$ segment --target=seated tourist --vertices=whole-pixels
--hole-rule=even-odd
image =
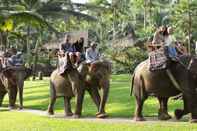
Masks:
[[[8,65],[13,66],[22,66],[23,65],[22,52],[17,52],[17,53],[12,55],[12,56],[8,58]]]
[[[176,59],[177,55],[177,52],[175,46],[175,40],[173,36],[172,35],[173,31],[172,27],[168,27],[167,30],[167,31],[164,35],[164,46],[166,46],[168,50],[168,56],[172,59]]]
[[[80,52],[77,52],[76,47],[75,49],[75,44],[73,43],[71,43],[71,36],[69,35],[67,35],[65,41],[65,43],[61,44],[60,47],[60,51],[62,51],[66,53],[69,53],[70,61],[71,59],[72,64],[78,65],[80,58]]]
[[[165,26],[161,26],[154,34],[152,42],[152,46],[155,46],[155,48],[163,46],[164,42],[164,33],[167,29],[167,27]]]
[[[88,63],[92,63],[96,61],[97,59],[98,61],[100,56],[98,50],[96,49],[97,45],[97,44],[93,42],[94,43],[91,43],[90,47],[87,49],[85,55],[87,64]]]

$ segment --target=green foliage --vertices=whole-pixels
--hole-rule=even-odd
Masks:
[[[127,48],[120,50],[115,51],[113,50],[110,55],[111,55],[111,58],[114,62],[113,73],[126,73],[133,72],[136,66],[141,62],[147,58],[147,56],[146,52],[143,52],[145,51],[137,47],[133,47],[131,48]]]
[[[108,53],[113,55],[120,51],[115,50],[115,53],[110,53],[110,48],[113,41],[126,38],[130,35],[134,41],[136,43],[141,40],[145,41],[152,36],[158,27],[162,25],[174,26],[174,33],[177,39],[178,40],[183,42],[189,48],[190,46],[193,52],[197,33],[197,25],[195,21],[197,21],[197,1],[195,0],[173,0],[111,0],[113,1],[105,0],[89,0],[87,4],[73,3],[72,1],[56,0],[48,0],[44,1],[38,0],[29,0],[9,1],[3,0],[0,4],[0,27],[6,23],[7,18],[13,19],[14,28],[5,35],[8,45],[20,47],[28,52],[35,47],[36,40],[42,38],[40,45],[54,39],[57,36],[62,36],[51,32],[53,31],[58,32],[66,32],[80,30],[89,30],[89,40],[98,42],[102,52],[106,54]],[[120,59],[118,60],[128,65],[120,66],[120,62],[114,61],[116,67],[122,71],[115,71],[117,72],[127,72],[129,63],[131,66],[133,71],[133,64]],[[121,51],[125,51],[124,57],[126,58],[127,49]],[[139,58],[143,58],[141,54],[138,54]],[[128,60],[136,61],[132,58]]]

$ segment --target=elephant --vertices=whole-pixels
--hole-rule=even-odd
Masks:
[[[191,122],[197,122],[197,102],[196,104],[197,98],[196,86],[197,64],[197,60],[194,56],[184,55],[179,58],[178,62],[173,62],[171,61],[167,69],[154,71],[150,71],[149,68],[148,64],[149,66],[148,60],[146,60],[139,64],[136,68],[133,75],[131,87],[131,92],[132,94],[132,90],[136,100],[136,106],[134,120],[139,121],[145,120],[142,114],[143,106],[144,101],[151,95],[156,96],[159,101],[160,107],[158,113],[158,118],[162,120],[167,120],[171,118],[172,117],[168,114],[168,110],[167,105],[169,97],[174,96],[175,96],[181,93],[183,94],[184,108],[185,109],[176,109],[175,111],[175,115],[177,119],[179,119],[184,115],[188,113],[191,113]],[[171,78],[167,72],[169,71],[173,77],[175,81],[173,83],[173,79],[169,79]],[[177,82],[178,86],[177,88],[176,84]]]
[[[104,117],[105,114],[101,115],[101,113],[105,113],[104,109],[106,101],[108,95],[109,85],[109,75],[108,70],[111,70],[109,69],[103,69],[105,68],[109,68],[106,66],[108,66],[106,62],[105,61],[102,65],[100,62],[96,62],[95,65],[96,72],[92,76],[91,74],[91,79],[89,81],[85,81],[90,72],[89,71],[89,67],[86,63],[82,62],[78,68],[72,68],[68,70],[62,75],[59,74],[57,69],[51,74],[50,81],[50,102],[48,108],[48,114],[53,116],[54,112],[54,105],[57,97],[64,97],[65,115],[66,116],[73,116],[75,117],[73,118],[78,118],[81,116],[82,106],[85,91],[88,91],[96,106],[99,111],[98,115],[100,114],[100,118]],[[73,114],[71,110],[71,106],[70,102],[71,98],[75,96],[76,94],[76,106],[74,116]],[[101,87],[102,85],[104,92],[103,98],[105,99],[100,100],[100,96],[98,92],[98,88],[96,87]],[[100,79],[98,82],[96,75],[99,75]]]
[[[72,116],[73,114],[71,110],[71,106],[70,102],[71,98],[75,96],[76,94],[76,109],[74,115],[77,118],[81,116],[82,104],[84,96],[84,87],[82,82],[81,82],[79,73],[76,68],[67,70],[63,75],[60,75],[58,69],[54,70],[51,75],[50,80],[50,102],[48,108],[48,113],[49,115],[53,115],[54,113],[54,105],[56,101],[56,98],[60,97],[64,97],[65,115],[66,116]]]
[[[25,78],[26,80],[31,74],[31,69],[27,68],[23,66],[14,66],[12,67],[6,67],[6,68],[1,70],[0,75],[0,106],[2,105],[3,99],[6,94],[7,93],[8,93],[9,99],[9,108],[11,109],[15,108],[15,104],[17,95],[17,92],[19,92],[19,109],[23,109],[23,90]]]
[[[105,107],[108,97],[110,85],[110,77],[112,68],[112,64],[106,60],[100,60],[96,61],[90,65],[84,62],[80,64],[78,70],[83,79],[86,88],[91,89],[90,93],[91,93],[95,94],[91,96],[95,97],[92,99],[95,100],[95,104],[96,104],[98,108],[98,112],[96,114],[97,118],[104,118],[108,116],[105,112]],[[102,98],[99,93],[99,89],[102,89]],[[99,101],[99,106],[98,104]]]
[[[47,111],[49,115],[53,115],[54,113],[54,105],[58,97],[64,97],[64,104],[65,116],[72,116],[75,118],[79,118],[81,115],[83,99],[84,99],[85,88],[85,84],[83,80],[76,67],[75,68],[72,64],[68,53],[65,53],[65,56],[61,57],[60,61],[59,62],[59,67],[55,70],[52,73],[50,77],[50,100]],[[71,102],[70,104],[71,99],[75,96],[76,96],[76,106],[74,114],[72,113],[71,106]],[[94,102],[98,103],[95,105],[99,105],[99,102],[95,99]],[[93,95],[95,94],[91,93],[89,94]],[[91,98],[95,98],[94,96]],[[92,89],[88,90],[91,91],[91,90]]]

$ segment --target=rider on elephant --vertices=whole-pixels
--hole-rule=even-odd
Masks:
[[[97,60],[99,60],[100,55],[97,49],[96,50],[97,44],[93,42],[89,45],[91,46],[87,49],[86,53],[85,57],[86,55],[86,62],[88,63],[92,63]]]
[[[90,64],[90,70],[89,68],[90,72],[93,71],[94,67],[94,62],[98,60],[99,60],[100,56],[100,55],[97,49],[96,50],[97,44],[93,42],[89,45],[91,46],[87,49],[85,56],[86,56],[86,62],[89,66]]]
[[[172,35],[173,31],[172,27],[168,27],[166,31],[164,33],[164,46],[166,46],[167,47],[168,55],[172,60],[176,60],[177,58],[177,52],[175,46],[175,39]]]
[[[17,52],[17,53],[13,55],[9,58],[8,59],[8,65],[13,66],[22,66],[24,62],[23,61],[22,56],[22,52]]]
[[[175,46],[175,40],[173,36],[172,35],[173,31],[172,27],[169,27],[164,26],[160,27],[158,31],[155,32],[152,43],[153,45],[151,46],[156,47],[154,46],[159,47],[164,47],[164,48],[167,52],[167,56],[171,58],[172,60],[176,60],[177,58],[177,52]]]
[[[154,34],[152,42],[152,46],[155,47],[161,47],[163,45],[164,41],[164,35],[163,34],[166,29],[166,26],[163,26],[159,27],[159,28]]]
[[[81,53],[78,51],[77,50],[74,43],[71,43],[71,36],[69,35],[67,35],[64,43],[60,45],[60,51],[62,51],[66,53],[67,51],[69,54],[69,56],[72,64],[75,64],[77,66],[80,60]]]

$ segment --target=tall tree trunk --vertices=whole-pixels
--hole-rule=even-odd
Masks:
[[[190,9],[190,0],[188,0],[188,53],[191,54],[191,29],[192,23]]]
[[[27,28],[27,35],[26,40],[27,54],[27,60],[28,58],[27,62],[30,67],[31,62],[30,59],[31,55],[30,42],[29,40],[30,36],[30,32],[31,30],[29,25]]]
[[[144,0],[144,30],[146,30],[147,18],[147,0]]]
[[[116,8],[113,7],[113,42],[115,40],[116,30]]]
[[[34,51],[34,55],[33,68],[33,76],[32,80],[35,80],[36,78],[36,69],[38,58],[38,49],[40,41],[39,38],[36,42],[35,48]]]
[[[152,9],[151,11],[152,5],[152,0],[149,0],[149,4],[148,2],[149,8],[149,24],[151,25],[153,20],[152,19]]]

